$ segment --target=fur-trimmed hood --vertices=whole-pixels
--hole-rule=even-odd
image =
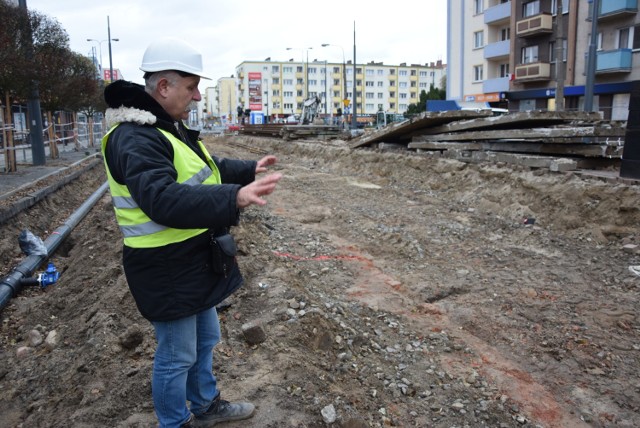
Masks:
[[[105,119],[109,128],[117,123],[126,122],[131,122],[142,125],[155,125],[159,122],[165,122],[172,123],[171,117],[164,110],[158,102],[145,91],[144,86],[131,82],[123,80],[119,80],[112,83],[105,88],[104,93],[105,100],[109,108],[105,111]]]
[[[105,118],[107,129],[118,123],[125,122],[132,122],[141,125],[152,125],[156,123],[157,117],[150,112],[130,107],[122,106],[118,108],[108,108],[105,113]]]

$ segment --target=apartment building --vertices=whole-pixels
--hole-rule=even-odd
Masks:
[[[447,91],[448,97],[462,102],[485,101],[496,107],[506,107],[513,111],[520,111],[537,109],[556,110],[556,91],[560,86],[564,94],[564,110],[583,110],[586,89],[593,89],[593,110],[600,111],[605,119],[626,120],[632,81],[640,78],[637,54],[640,50],[640,31],[634,31],[640,24],[637,11],[638,0],[599,0],[597,13],[592,9],[593,2],[585,0],[448,0],[448,64]],[[595,27],[595,71],[590,80],[587,66],[594,23]],[[562,54],[561,62],[555,59]],[[565,76],[559,83],[558,76]]]
[[[301,113],[304,100],[317,96],[320,100],[320,117],[336,117],[340,111],[344,114],[352,114],[355,93],[357,115],[359,121],[368,122],[380,110],[393,114],[401,114],[407,111],[409,105],[418,102],[421,91],[429,92],[431,85],[440,88],[446,72],[446,67],[441,60],[424,65],[416,64],[385,65],[380,62],[353,65],[352,60],[341,63],[334,63],[320,60],[279,62],[268,59],[264,61],[245,61],[237,66],[235,87],[236,105],[262,115],[265,121],[277,121]]]

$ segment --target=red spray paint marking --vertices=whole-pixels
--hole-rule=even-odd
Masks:
[[[347,260],[370,261],[363,257],[359,256],[337,255],[339,256],[323,255],[311,257],[306,257],[294,255],[290,253],[283,253],[275,251],[274,250],[274,254],[281,257],[291,258],[291,259],[299,261],[314,261],[337,260]]]

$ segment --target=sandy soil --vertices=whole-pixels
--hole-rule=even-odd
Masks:
[[[220,308],[224,338],[213,360],[224,397],[249,399],[257,405],[257,415],[251,420],[225,425],[232,427],[560,427],[640,427],[640,321],[637,316],[640,279],[628,267],[640,264],[639,188],[540,170],[514,169],[504,165],[478,165],[401,153],[383,153],[368,149],[349,151],[344,142],[293,142],[236,136],[208,140],[212,152],[223,156],[258,159],[263,151],[277,155],[284,178],[267,206],[245,210],[241,225],[235,228],[246,285]],[[103,197],[52,259],[62,274],[58,283],[44,290],[27,288],[0,313],[0,419],[5,427],[153,427],[156,423],[149,392],[154,343],[151,326],[137,313],[120,266],[120,239],[108,196]],[[16,238],[25,227],[44,238],[105,180],[99,167],[0,228],[0,251],[3,273],[22,258]],[[245,332],[249,325],[263,330],[267,339],[255,344]]]

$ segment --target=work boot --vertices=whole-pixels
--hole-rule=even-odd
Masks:
[[[249,418],[254,414],[255,407],[252,403],[246,402],[242,402],[232,403],[221,399],[219,394],[218,396],[204,413],[196,416],[197,426],[200,427],[210,427],[222,422],[242,420]]]
[[[195,418],[193,414],[190,414],[190,416],[188,420],[179,427],[181,428],[194,428],[195,426]]]

